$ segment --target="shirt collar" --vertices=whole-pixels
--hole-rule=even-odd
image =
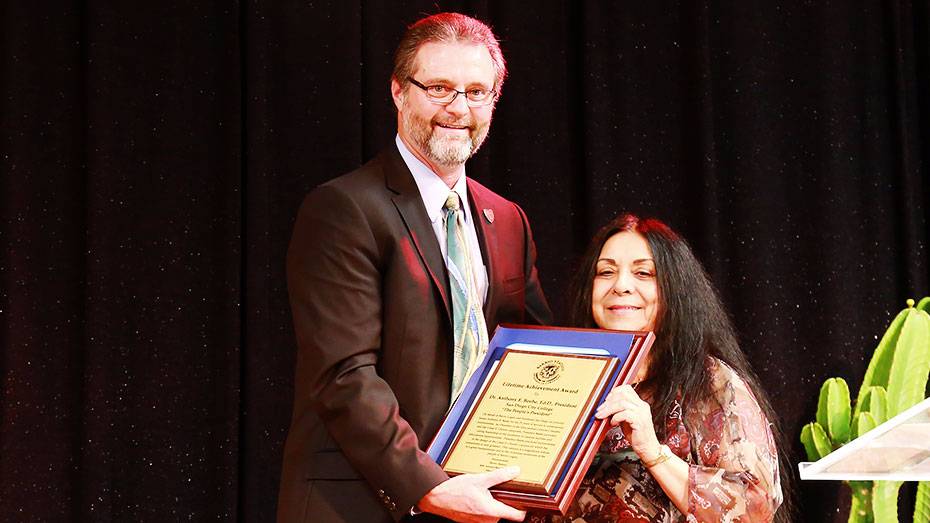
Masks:
[[[413,176],[426,209],[430,221],[434,223],[443,216],[443,209],[450,190],[443,180],[413,154],[406,146],[400,138],[398,133],[395,138],[396,145],[405,163]],[[466,222],[471,219],[467,195],[466,177],[463,173],[452,188],[459,196],[461,205]]]

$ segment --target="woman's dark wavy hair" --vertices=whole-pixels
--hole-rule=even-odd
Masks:
[[[791,521],[791,465],[785,455],[787,447],[784,436],[776,423],[777,417],[738,343],[732,323],[708,276],[685,240],[660,220],[643,219],[631,214],[622,214],[600,229],[591,241],[576,273],[569,294],[569,324],[576,327],[598,328],[592,315],[592,287],[601,250],[608,239],[620,232],[635,232],[644,237],[649,245],[655,264],[660,303],[648,375],[642,387],[651,393],[654,425],[660,439],[664,439],[665,420],[677,396],[681,394],[682,407],[686,410],[688,404],[707,398],[712,392],[706,366],[707,357],[712,356],[728,364],[746,382],[769,421],[779,452],[779,468],[784,501],[775,518],[779,522]]]

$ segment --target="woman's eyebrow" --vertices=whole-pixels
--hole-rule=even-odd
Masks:
[[[649,262],[654,263],[654,259],[650,258],[640,258],[642,259],[637,259],[632,262],[634,264],[644,263]],[[610,263],[615,265],[618,263],[614,259],[608,258],[601,258],[597,260],[598,263],[603,262]]]

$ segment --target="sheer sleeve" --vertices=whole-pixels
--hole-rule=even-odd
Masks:
[[[777,452],[768,420],[743,380],[727,365],[714,359],[707,369],[711,372],[713,393],[706,402],[701,402],[689,412],[687,424],[692,434],[692,450],[696,459],[689,469],[688,522],[711,522],[728,521],[750,523],[771,521],[782,499],[779,477]]]

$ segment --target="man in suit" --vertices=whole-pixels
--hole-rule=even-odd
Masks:
[[[506,71],[499,45],[491,30],[480,21],[454,13],[442,13],[422,19],[409,28],[397,49],[391,89],[398,116],[396,142],[359,169],[324,184],[308,195],[299,212],[288,254],[288,285],[298,345],[294,414],[286,443],[278,512],[278,521],[356,522],[437,520],[439,516],[459,521],[521,520],[524,513],[492,499],[487,488],[517,476],[513,468],[449,478],[424,451],[467,377],[486,349],[487,337],[499,323],[548,323],[551,315],[537,278],[534,243],[522,209],[465,176],[465,162],[485,140]]]

